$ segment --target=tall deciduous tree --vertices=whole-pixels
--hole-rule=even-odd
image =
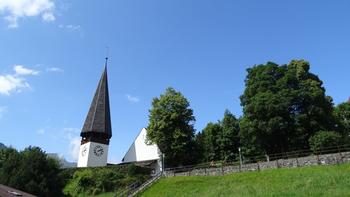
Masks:
[[[269,61],[266,65],[259,65],[247,70],[248,74],[246,80],[246,88],[241,98],[241,104],[243,108],[244,115],[240,125],[241,130],[240,134],[242,143],[245,144],[245,151],[250,154],[273,153],[308,147],[308,139],[318,131],[323,130],[332,130],[335,124],[332,114],[332,99],[326,96],[322,81],[314,74],[310,72],[310,66],[308,62],[301,60],[293,60],[287,65],[280,66]]]
[[[276,152],[280,152],[284,149],[287,149],[286,134],[291,122],[291,118],[288,111],[289,105],[288,97],[285,97],[280,90],[279,83],[285,75],[287,69],[286,66],[280,66],[269,61],[266,65],[259,65],[248,69],[248,74],[246,80],[246,88],[243,95],[241,97],[241,104],[243,108],[244,117],[240,123],[240,132],[241,142],[245,145],[244,150],[246,154],[258,154]]]
[[[197,132],[195,136],[195,150],[194,148],[195,155],[194,155],[196,163],[200,163],[207,162],[206,158],[206,154],[204,144],[205,144],[205,140],[204,136],[202,132]]]
[[[224,114],[224,116],[221,122],[220,122],[222,129],[222,133],[220,137],[220,145],[221,159],[225,161],[232,161],[236,159],[238,154],[239,140],[239,122],[233,114],[228,110],[226,110]]]
[[[195,162],[193,157],[194,143],[194,130],[193,126],[195,119],[193,115],[193,111],[190,107],[189,101],[179,92],[178,92],[172,88],[167,88],[165,93],[158,98],[154,98],[152,104],[152,108],[150,109],[149,122],[147,129],[147,138],[149,142],[157,144],[161,152],[165,154],[165,161],[167,167],[191,164],[191,163]]]
[[[236,159],[238,154],[239,140],[239,121],[235,117],[230,111],[226,110],[224,116],[222,120],[215,123],[208,123],[206,127],[200,132],[196,136],[197,147],[200,147],[201,152],[199,160],[203,162],[216,161],[220,160],[227,161],[232,161]]]
[[[302,60],[298,61],[294,60],[287,65],[287,72],[285,77],[286,81],[283,89],[290,95],[291,101],[288,109],[293,118],[293,127],[292,134],[287,136],[291,137],[290,143],[293,147],[304,148],[308,147],[307,142],[309,138],[319,131],[324,130],[334,130],[335,124],[334,118],[332,114],[333,112],[333,107],[332,98],[325,95],[325,88],[323,87],[323,83],[318,76],[310,72],[310,66],[308,62]]]
[[[205,161],[207,162],[212,161],[217,161],[222,159],[221,149],[220,142],[222,134],[222,128],[220,124],[218,123],[208,123],[206,127],[204,128],[202,132],[203,138],[204,160]]]

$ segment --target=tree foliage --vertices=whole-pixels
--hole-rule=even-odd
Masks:
[[[196,162],[196,163],[200,163],[207,162],[205,150],[204,143],[205,145],[204,139],[205,141],[204,137],[203,132],[199,132],[197,133],[196,133],[194,141],[195,141],[195,145],[194,149],[195,155],[194,155]]]
[[[346,137],[349,137],[350,135],[350,103],[348,102],[344,103],[342,103],[335,107],[334,114],[335,117],[337,122],[337,130],[341,133]]]
[[[238,138],[239,130],[239,125],[238,121],[232,113],[226,110],[224,116],[222,120],[215,123],[208,123],[206,127],[200,132],[196,136],[196,140],[197,144],[201,147],[202,152],[201,157],[199,160],[203,162],[215,161],[219,160],[226,161],[231,161],[236,159],[238,153],[239,141],[239,136]]]
[[[225,161],[231,161],[237,158],[238,154],[239,140],[239,121],[229,110],[225,110],[224,116],[221,122],[220,122],[222,129],[222,135],[220,136],[220,140],[219,144],[220,144],[221,159]]]
[[[165,162],[167,167],[190,164],[194,162],[193,154],[194,146],[194,130],[193,126],[195,119],[193,112],[187,99],[179,92],[172,88],[167,88],[164,94],[163,94],[158,98],[154,98],[152,104],[152,108],[150,109],[149,122],[147,129],[147,140],[151,143],[157,144],[161,152],[165,154]]]
[[[241,141],[245,146],[245,153],[275,153],[304,148],[308,148],[308,139],[318,131],[323,130],[330,130],[334,129],[334,120],[332,114],[332,99],[325,95],[325,90],[322,85],[322,81],[314,74],[310,72],[310,66],[308,62],[301,60],[293,60],[289,64],[280,66],[269,61],[266,65],[259,65],[248,69],[248,74],[245,81],[246,85],[246,89],[241,97],[241,103],[244,115],[240,125],[240,135]]]
[[[28,147],[23,151],[19,152],[12,148],[6,148],[0,150],[0,182],[6,185],[34,194],[42,196],[60,196],[63,185],[63,180],[59,175],[60,171],[58,161],[48,157],[40,148],[36,147]]]
[[[221,154],[220,140],[221,138],[222,132],[222,128],[220,124],[218,123],[208,123],[206,127],[204,128],[202,132],[203,136],[203,141],[204,157],[204,161],[208,162],[209,161],[215,161],[220,160],[222,159]]]
[[[335,148],[341,144],[342,140],[342,138],[340,134],[334,131],[319,131],[309,139],[310,146],[311,150],[315,152],[316,153],[325,149],[330,148]]]

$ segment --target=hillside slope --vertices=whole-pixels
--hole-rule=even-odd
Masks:
[[[2,143],[0,143],[0,149],[5,148],[7,147]]]
[[[167,196],[198,196],[203,197],[208,196],[333,196],[350,196],[350,164],[343,164],[335,166],[323,166],[309,167],[290,169],[280,169],[268,170],[260,172],[253,172],[239,173],[222,176],[203,176],[179,177],[165,178],[156,183],[140,195],[144,197]]]

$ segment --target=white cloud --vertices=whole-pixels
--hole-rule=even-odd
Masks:
[[[47,68],[46,71],[49,72],[64,72],[64,70],[60,68],[56,67],[49,67],[51,68]]]
[[[10,95],[13,92],[20,92],[23,90],[21,89],[30,88],[30,86],[26,81],[25,79],[18,77],[15,75],[0,75],[0,94],[6,95]]]
[[[40,135],[42,135],[46,133],[46,130],[43,128],[39,129],[38,128],[37,133]]]
[[[52,133],[56,133],[55,134],[59,132],[55,131],[55,129],[50,126],[46,126],[46,127],[39,128],[36,132],[38,135],[42,135],[47,134],[51,135],[52,138]]]
[[[53,127],[49,125],[41,128],[36,131],[38,135],[45,135],[45,137],[48,137],[55,142],[59,141],[62,147],[66,147],[63,152],[60,152],[57,154],[64,155],[68,160],[73,161],[77,161],[79,156],[79,152],[81,140],[80,133],[81,129],[72,127],[61,128]]]
[[[13,74],[0,74],[0,94],[6,95],[10,95],[11,93],[16,92],[18,93],[25,89],[29,89],[31,88],[29,84],[24,76],[31,75],[38,75],[40,71],[33,70],[25,67],[21,65],[14,65],[13,69],[15,73]]]
[[[140,99],[136,97],[129,94],[127,94],[125,95],[128,101],[134,103],[136,103],[140,101]]]
[[[79,156],[79,151],[81,142],[81,138],[79,137],[76,137],[69,139],[69,156],[75,161],[77,161]]]
[[[3,116],[5,112],[6,114],[7,110],[7,107],[5,106],[0,106],[0,120]]]
[[[59,27],[59,28],[66,32],[72,33],[76,33],[82,38],[84,38],[84,35],[83,28],[79,25],[68,24],[68,25],[61,24],[57,26]]]
[[[23,67],[25,66],[19,65],[15,65],[14,67],[14,71],[15,71],[17,75],[38,75],[39,73],[39,71],[34,70],[27,68]]]
[[[56,19],[54,15],[51,13],[47,12],[43,14],[42,17],[43,20],[48,22],[53,21]]]
[[[79,133],[80,131],[80,129],[79,128],[75,128],[70,127],[66,128],[63,128],[63,132],[68,135],[75,134]]]
[[[65,137],[69,142],[68,153],[69,157],[75,161],[79,160],[78,159],[80,146],[81,140],[81,139],[79,135],[80,129],[76,128],[64,128],[63,131],[65,133]]]
[[[53,0],[0,0],[0,14],[4,15],[4,19],[9,23],[8,26],[10,28],[14,28],[18,27],[18,19],[24,18],[28,17],[41,16],[44,21],[54,21],[55,17],[53,13],[55,5]]]
[[[70,30],[79,30],[81,28],[80,25],[66,25],[66,28]]]
[[[17,28],[18,26],[17,18],[12,16],[7,16],[3,18],[10,24],[8,24],[8,28]]]
[[[81,26],[79,25],[74,25],[70,24],[68,25],[64,25],[60,24],[62,25],[57,26],[62,29],[66,29],[70,31],[76,31],[81,29]]]

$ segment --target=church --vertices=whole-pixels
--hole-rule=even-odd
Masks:
[[[80,135],[82,137],[81,142],[77,167],[98,167],[107,165],[109,144],[112,134],[108,86],[107,67],[107,62],[108,58],[107,57],[104,69],[93,98]],[[145,128],[143,128],[138,135],[126,153],[121,164],[134,163],[141,166],[146,166],[154,169],[154,173],[158,173],[162,171],[162,154],[157,145],[150,145],[146,143],[146,136],[147,132]]]

